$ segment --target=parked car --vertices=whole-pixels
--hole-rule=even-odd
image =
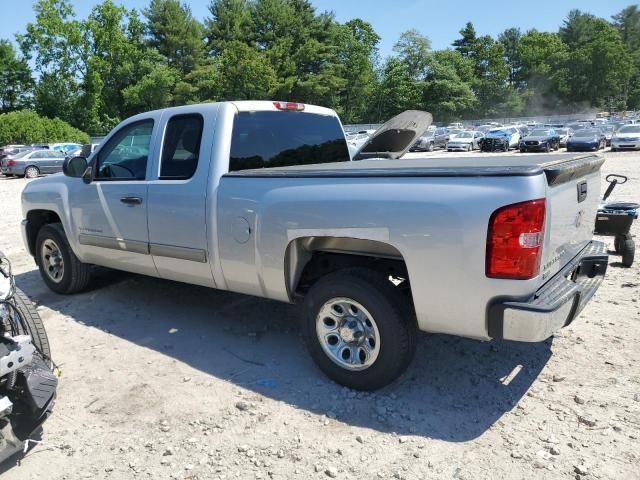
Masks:
[[[612,138],[611,143],[611,150],[616,151],[626,149],[640,149],[640,125],[627,125],[621,127]]]
[[[508,127],[504,127],[499,129],[489,130],[479,142],[481,152],[482,151],[508,151],[511,147],[513,145],[514,139],[519,141],[519,133],[514,133],[512,129]],[[518,143],[515,144],[517,147]]]
[[[32,150],[32,148],[24,145],[6,145],[0,149],[0,162],[4,158],[11,155],[15,155],[24,151]]]
[[[573,131],[569,128],[557,128],[559,129],[555,129],[557,134],[560,136],[560,147],[566,147],[568,141],[573,134]]]
[[[49,149],[59,151],[65,152],[65,156],[68,152],[82,148],[82,144],[72,143],[55,143],[49,145]]]
[[[548,153],[554,150],[558,150],[560,147],[560,136],[554,129],[548,128],[534,129],[531,133],[521,140],[519,146],[520,152],[539,151],[544,151]]]
[[[578,151],[588,151],[593,150],[597,151],[606,147],[606,138],[602,130],[597,128],[589,128],[575,131],[572,137],[567,141],[567,152]]]
[[[451,137],[446,146],[448,151],[471,151],[479,148],[479,141],[484,136],[481,132],[473,131],[464,131]]]
[[[447,127],[448,129],[452,129],[463,130],[464,128],[462,123],[458,122],[451,122]]]
[[[609,262],[605,245],[592,239],[593,221],[599,202],[601,156],[524,157],[400,159],[432,120],[428,113],[409,111],[389,121],[364,145],[352,162],[338,116],[330,109],[294,103],[249,101],[191,105],[144,113],[124,121],[112,131],[88,160],[78,157],[65,162],[64,174],[31,181],[22,192],[23,233],[28,251],[34,256],[44,283],[58,294],[70,294],[88,287],[92,264],[303,305],[301,334],[319,368],[336,382],[354,389],[373,390],[392,382],[406,369],[415,351],[418,329],[488,340],[542,341],[573,321],[600,285]]]
[[[9,176],[24,176],[28,178],[34,178],[42,174],[58,173],[62,171],[63,163],[65,159],[64,153],[53,150],[32,150],[30,151],[24,151],[13,156],[6,157],[0,161],[0,173]]]

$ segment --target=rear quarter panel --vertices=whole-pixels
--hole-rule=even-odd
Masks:
[[[290,301],[285,275],[285,258],[288,244],[297,238],[312,236],[333,236],[370,239],[389,243],[401,253],[407,265],[419,326],[423,330],[487,339],[486,310],[489,301],[499,295],[522,297],[532,294],[541,284],[541,277],[526,281],[490,279],[485,276],[485,256],[488,221],[492,212],[502,206],[545,196],[545,176],[541,175],[519,177],[409,178],[270,178],[222,177],[218,194],[218,237],[221,265],[228,289],[284,301]],[[249,235],[242,234],[245,223],[251,231]],[[246,237],[245,243],[240,243],[237,237]]]

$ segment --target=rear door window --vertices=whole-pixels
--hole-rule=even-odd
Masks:
[[[234,123],[230,156],[230,171],[299,165],[328,163],[350,161],[350,155],[343,131],[337,117],[290,111],[262,111],[260,112],[239,112],[236,116]]]
[[[174,116],[168,121],[165,133],[162,151],[160,180],[180,180],[192,178],[197,168],[203,129],[203,117],[198,114]]]

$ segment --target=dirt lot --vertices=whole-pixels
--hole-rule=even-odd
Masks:
[[[340,388],[323,377],[308,358],[297,332],[297,307],[118,272],[101,271],[89,292],[65,298],[47,291],[21,241],[19,195],[26,180],[0,178],[0,247],[12,259],[19,286],[33,299],[48,329],[55,357],[62,370],[56,413],[45,425],[44,441],[19,462],[0,470],[3,479],[199,479],[446,478],[460,479],[583,478],[617,479],[640,478],[640,258],[631,269],[623,269],[612,256],[609,273],[597,295],[575,323],[552,340],[541,344],[484,343],[441,335],[422,335],[414,364],[398,383],[375,394],[363,394]],[[631,183],[618,188],[615,200],[640,201],[640,153],[607,154],[604,171],[628,174]],[[634,234],[640,239],[640,222],[636,222]]]

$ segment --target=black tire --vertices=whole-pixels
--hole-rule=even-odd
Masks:
[[[21,324],[19,334],[27,334],[31,336],[33,343],[41,354],[49,367],[51,367],[51,350],[50,345],[43,322],[38,313],[35,307],[31,301],[20,289],[16,288],[14,296],[15,306],[20,313],[26,324],[26,332]]]
[[[36,240],[35,251],[35,256],[40,272],[42,278],[48,288],[57,293],[62,294],[70,294],[79,292],[85,289],[88,285],[90,281],[90,265],[83,263],[78,259],[68,243],[63,227],[60,223],[51,223],[43,226],[38,233]],[[53,240],[58,247],[62,258],[64,267],[61,280],[57,282],[50,278],[49,274],[45,270],[44,263],[42,257],[42,245],[48,239]]]
[[[617,152],[617,149],[612,147],[611,150],[611,152]]]
[[[371,391],[384,387],[398,378],[410,364],[415,352],[417,337],[417,328],[414,315],[408,299],[382,274],[367,269],[353,268],[331,273],[318,280],[308,292],[304,300],[304,316],[302,333],[311,356],[321,370],[336,383],[358,390]],[[379,355],[372,364],[364,370],[354,371],[343,367],[334,362],[323,349],[316,332],[316,318],[326,302],[338,297],[345,297],[356,301],[369,311],[379,330]]]
[[[547,142],[545,146],[545,153],[550,153],[551,149],[550,146],[551,145]]]
[[[634,261],[635,253],[635,243],[632,236],[628,233],[621,242],[620,247],[620,252],[619,252],[622,256],[622,265],[628,268],[632,266]]]
[[[520,153],[526,153],[526,150],[523,148],[521,148],[519,149]]]
[[[31,165],[27,167],[26,167],[24,176],[27,178],[36,178],[39,176],[40,172],[38,168],[38,167]]]
[[[614,238],[614,252],[617,254],[619,254],[621,249],[621,242],[623,241],[625,236],[623,235],[616,235]]]

